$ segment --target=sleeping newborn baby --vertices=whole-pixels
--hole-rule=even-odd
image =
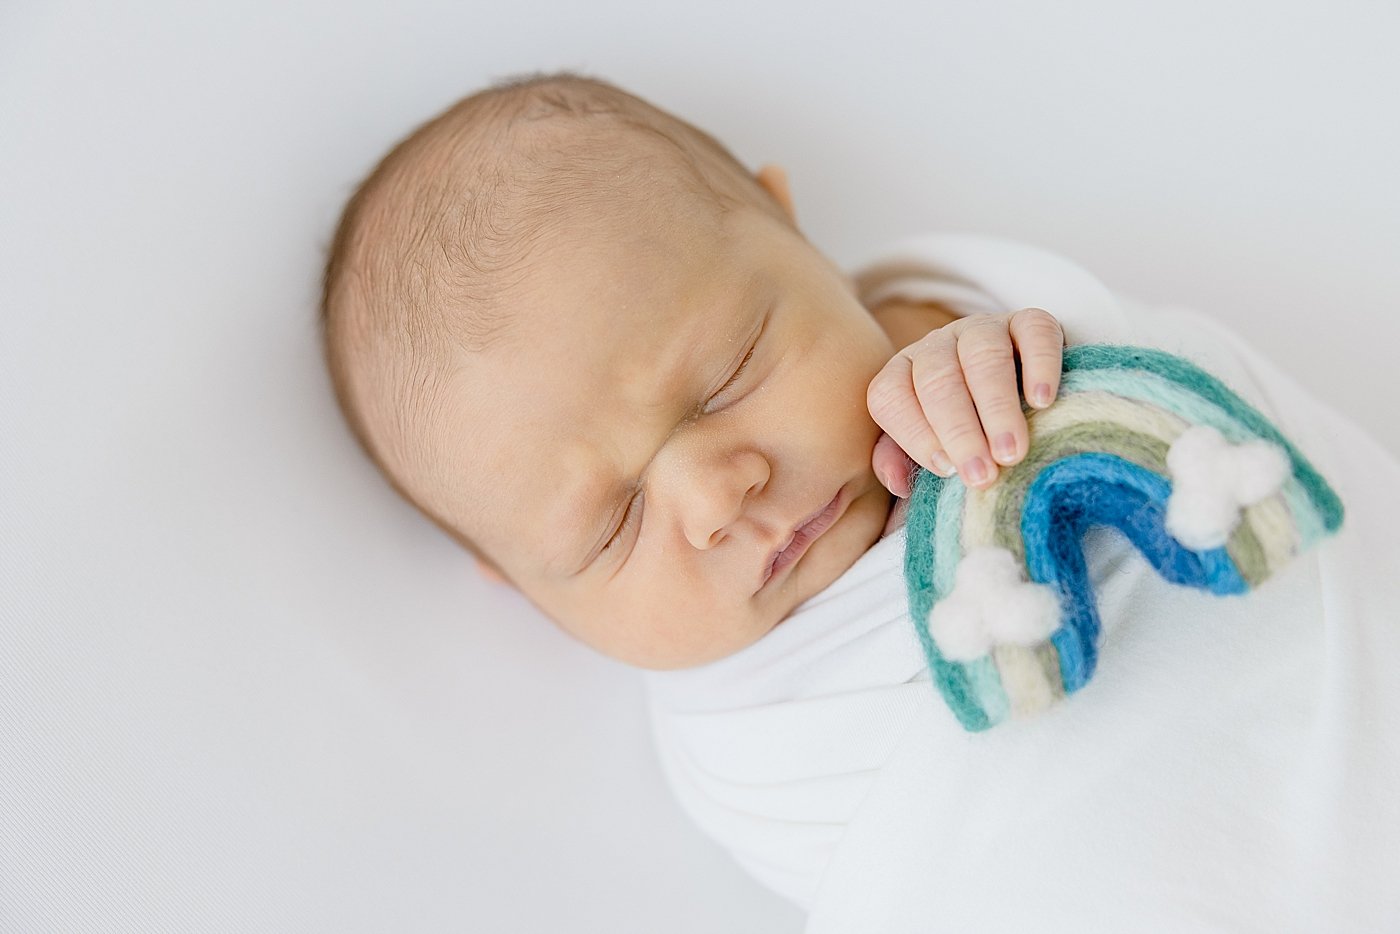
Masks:
[[[985,486],[1028,448],[1014,349],[1041,406],[1054,397],[1063,339],[1055,318],[1042,308],[961,319],[934,304],[894,299],[869,310],[857,300],[852,283],[798,231],[784,174],[771,165],[752,176],[711,136],[606,83],[569,74],[511,80],[458,103],[397,146],[363,183],[345,211],[326,274],[324,312],[328,360],[342,408],[364,447],[396,489],[473,553],[487,574],[509,581],[569,633],[609,656],[646,669],[673,669],[714,661],[755,642],[854,563],[890,527],[893,492],[908,495],[910,461]]]
[[[600,652],[643,670],[659,764],[685,812],[757,879],[809,912],[808,934],[965,930],[1193,930],[1400,930],[1400,890],[1391,885],[1399,844],[1400,684],[1386,666],[1400,654],[1400,463],[1211,317],[1129,301],[1065,258],[1015,241],[949,231],[900,240],[848,277],[800,233],[782,170],[748,171],[711,136],[605,82],[565,73],[510,79],[458,103],[396,145],[352,195],[330,249],[323,304],[327,360],[340,406],[359,441],[393,487],[470,552],[484,572],[515,587],[565,631]],[[1056,399],[1066,344],[1136,343],[1183,355],[1224,380],[1294,440],[1352,508],[1342,531],[1240,599],[1168,584],[1115,529],[1085,532],[1084,561],[1103,624],[1100,666],[1092,684],[1035,718],[969,734],[937,696],[907,607],[903,513],[916,466],[984,490],[1028,454],[1027,413]]]

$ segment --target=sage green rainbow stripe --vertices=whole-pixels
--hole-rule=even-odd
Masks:
[[[992,544],[1009,550],[1024,564],[1024,541],[1020,524],[1025,494],[1043,468],[1058,460],[1075,454],[1106,450],[1165,478],[1170,474],[1165,460],[1171,444],[1166,438],[1130,427],[1140,403],[1125,403],[1098,390],[1079,392],[1073,386],[1054,416],[1069,423],[1062,428],[1044,433],[1035,430],[1051,418],[1051,412],[1030,414],[1028,421],[1033,439],[1029,453],[989,490],[971,492],[968,498],[979,506],[989,502],[994,516],[986,525],[992,536],[972,541],[964,534],[962,543],[964,550],[975,545]],[[1226,545],[1243,578],[1253,587],[1269,577],[1270,571],[1263,546],[1250,521],[1240,522]],[[1076,409],[1102,408],[1112,405],[1117,406],[1116,419],[1074,420]],[[1309,502],[1305,502],[1303,512],[1319,523]],[[1185,422],[1173,432],[1173,438],[1190,426]],[[1236,433],[1235,426],[1221,422]]]
[[[1152,372],[1129,373],[1119,369],[1085,369],[1068,372],[1062,378],[1062,384],[1072,392],[1102,391],[1119,397],[1148,403],[1170,412],[1189,424],[1203,424],[1216,428],[1230,443],[1239,444],[1259,437],[1232,412],[1195,394],[1190,388]],[[1302,484],[1309,471],[1320,484],[1320,479],[1307,461],[1280,435],[1278,443],[1288,451],[1293,467],[1293,474],[1284,491],[1301,536],[1298,551],[1305,550],[1328,533],[1327,517],[1322,511],[1328,501],[1336,503],[1336,525],[1341,523],[1341,507],[1330,487],[1322,482],[1320,498]],[[1254,411],[1241,401],[1246,411]]]
[[[913,496],[933,497],[933,510],[911,510],[906,535],[912,540],[932,542],[933,548],[906,550],[906,577],[911,585],[910,606],[917,632],[945,699],[972,730],[1001,722],[1012,710],[1019,714],[1043,708],[1064,694],[1058,653],[1050,641],[1033,647],[997,646],[989,656],[966,663],[943,660],[926,628],[930,609],[953,587],[956,567],[966,549],[993,543],[1025,562],[1021,512],[1028,488],[1047,465],[1079,453],[1107,451],[1167,478],[1166,458],[1171,442],[1192,424],[1210,425],[1234,444],[1264,436],[1288,453],[1294,473],[1276,495],[1249,507],[1225,545],[1243,580],[1253,589],[1287,560],[1339,526],[1344,516],[1340,500],[1301,453],[1267,420],[1220,381],[1179,357],[1149,348],[1114,345],[1084,345],[1064,349],[1060,395],[1049,410],[1024,409],[1031,434],[1030,452],[986,490],[970,490],[959,480],[917,470]]]
[[[990,490],[969,492],[962,514],[962,551],[987,543],[1007,549],[1024,564],[1024,542],[1021,521],[1024,500],[1032,483],[1046,466],[1066,457],[1105,449],[1158,475],[1167,476],[1166,457],[1170,447],[1167,437],[1174,438],[1187,428],[1186,423],[1166,427],[1163,436],[1127,427],[1143,404],[1123,400],[1096,390],[1077,394],[1073,389],[1053,413],[1065,426],[1045,432],[1036,431],[1052,418],[1050,412],[1030,415],[1033,439],[1030,454]],[[1006,702],[979,685],[978,699],[990,699],[999,710],[1007,702],[1018,715],[1044,708],[1063,694],[1060,659],[1053,643],[1029,647],[1009,645],[995,647],[993,656]],[[1252,587],[1268,578],[1272,570],[1264,538],[1255,529],[1256,520],[1269,506],[1251,505],[1225,545],[1242,578]],[[980,529],[991,534],[969,534],[968,519],[978,505],[993,515]],[[1076,420],[1080,410],[1115,409],[1118,419]],[[1291,549],[1277,556],[1274,568],[1293,554]],[[1283,529],[1285,545],[1292,545],[1292,531]],[[1311,503],[1301,496],[1305,514],[1313,513]],[[1283,512],[1287,523],[1287,508],[1276,505]]]
[[[1062,368],[1065,372],[1082,371],[1118,371],[1155,373],[1184,387],[1189,391],[1213,403],[1247,428],[1256,437],[1262,437],[1282,447],[1290,457],[1294,471],[1322,517],[1326,532],[1333,533],[1340,529],[1344,516],[1344,509],[1338,496],[1297,448],[1267,419],[1219,380],[1183,358],[1155,349],[1127,345],[1089,344],[1066,347],[1063,353]]]

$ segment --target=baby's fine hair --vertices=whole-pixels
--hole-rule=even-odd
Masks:
[[[452,354],[485,352],[503,336],[511,320],[511,301],[528,282],[528,263],[538,244],[555,236],[620,230],[637,211],[709,210],[722,213],[740,205],[755,206],[787,223],[779,205],[734,156],[712,136],[602,79],[561,71],[508,76],[457,102],[413,130],[386,153],[348,198],[330,244],[323,276],[319,317],[324,353],[337,403],[358,443],[395,490],[477,557],[494,564],[464,531],[476,509],[460,500],[460,479],[448,476],[435,442],[434,417],[442,408],[441,375]]]

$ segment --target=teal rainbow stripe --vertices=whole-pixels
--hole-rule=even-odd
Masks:
[[[1155,349],[1124,345],[1093,344],[1065,348],[1060,389],[1055,403],[1043,411],[1023,406],[1030,432],[1030,450],[1021,463],[1002,470],[996,483],[984,490],[968,489],[957,476],[945,479],[921,469],[916,472],[906,520],[905,574],[911,616],[938,691],[964,728],[980,732],[1011,717],[1031,715],[1087,685],[1097,668],[1100,621],[1083,554],[1082,535],[1095,525],[1117,528],[1167,581],[1224,596],[1244,597],[1294,557],[1340,529],[1345,514],[1340,498],[1304,455],[1267,419],[1221,381],[1184,358]],[[1264,441],[1287,456],[1287,473],[1270,495],[1241,506],[1223,545],[1190,548],[1168,532],[1168,513],[1175,487],[1167,459],[1177,439],[1198,425],[1213,429],[1231,448]],[[1048,637],[1034,643],[997,642],[980,658],[947,659],[929,623],[937,605],[955,591],[959,563],[970,550],[988,548],[1008,551],[1027,583],[1046,588],[1059,604],[1058,625]]]

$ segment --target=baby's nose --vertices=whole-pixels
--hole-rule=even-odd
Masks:
[[[736,524],[743,521],[754,499],[765,489],[771,474],[767,459],[755,451],[734,454],[726,463],[708,471],[695,471],[685,490],[681,494],[682,521],[688,541],[696,550],[709,550],[732,533]]]

